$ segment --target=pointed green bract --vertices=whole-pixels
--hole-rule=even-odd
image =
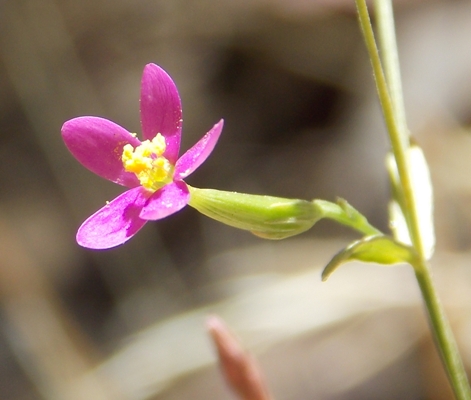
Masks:
[[[416,263],[417,257],[416,253],[412,247],[398,242],[392,238],[387,236],[370,236],[352,243],[335,255],[324,269],[322,275],[323,282],[341,265],[350,261],[359,261],[376,263],[384,265],[391,265],[405,263],[413,265]]]

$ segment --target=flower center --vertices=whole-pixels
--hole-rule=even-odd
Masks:
[[[123,147],[122,160],[125,171],[134,173],[139,180],[142,186],[151,191],[155,191],[171,182],[173,177],[174,167],[163,155],[166,148],[165,138],[159,133],[151,140],[146,140],[134,149],[131,144],[127,144]]]

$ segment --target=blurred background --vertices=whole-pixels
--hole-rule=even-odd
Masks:
[[[413,276],[408,266],[385,269],[370,265],[346,265],[326,283],[320,283],[320,271],[334,253],[356,237],[352,232],[323,221],[304,235],[281,242],[268,242],[209,220],[189,207],[165,220],[149,224],[125,246],[104,252],[81,249],[75,242],[75,232],[82,221],[123,190],[82,168],[66,149],[59,133],[64,121],[80,115],[104,116],[139,134],[139,88],[143,65],[156,62],[174,78],[183,101],[183,151],[192,145],[220,118],[226,119],[223,134],[210,159],[187,181],[194,186],[307,199],[344,197],[381,229],[387,230],[388,183],[383,160],[388,147],[369,64],[355,16],[353,0],[0,0],[0,399],[124,399],[232,399],[217,369],[214,352],[203,324],[210,313],[220,314],[259,360],[276,399],[447,399],[452,398],[431,340]],[[464,0],[405,0],[395,2],[399,45],[409,126],[429,161],[436,194],[437,254],[432,263],[467,366],[471,366],[471,156],[471,48],[471,4]]]

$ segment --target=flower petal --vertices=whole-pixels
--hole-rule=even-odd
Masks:
[[[78,244],[84,247],[94,249],[106,249],[114,247],[124,243],[137,233],[147,221],[140,218],[139,214],[149,198],[149,193],[141,187],[136,187],[125,192],[116,198],[87,219],[81,226],[78,231],[76,238]]]
[[[177,180],[183,179],[196,170],[207,158],[213,150],[220,136],[223,126],[223,120],[221,120],[208,132],[191,148],[180,157],[176,164],[175,168],[174,179]]]
[[[140,218],[147,220],[156,220],[164,218],[180,210],[188,204],[190,196],[187,186],[182,180],[177,182],[173,182],[163,187],[157,191],[150,197],[148,203],[143,208],[140,214]]]
[[[164,156],[174,165],[178,157],[181,136],[182,122],[182,112],[181,101],[175,84],[168,74],[158,66],[154,64],[148,64],[144,69],[141,84],[140,111],[141,115],[141,122],[144,139],[151,139],[155,137],[157,133],[161,133],[165,137],[167,146]]]
[[[129,143],[134,146],[138,146],[141,142],[125,129],[111,121],[97,117],[78,117],[65,122],[61,130],[63,139],[67,147],[80,163],[93,172],[102,177],[118,184],[129,187],[139,186],[139,182],[135,175],[124,171],[123,164],[121,158],[123,146]]]

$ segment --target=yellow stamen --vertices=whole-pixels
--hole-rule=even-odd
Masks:
[[[151,140],[146,140],[134,149],[129,143],[123,147],[122,160],[124,168],[127,172],[131,172],[135,174],[139,180],[142,186],[149,190],[155,191],[172,181],[174,167],[163,155],[166,149],[165,138],[159,133]]]

